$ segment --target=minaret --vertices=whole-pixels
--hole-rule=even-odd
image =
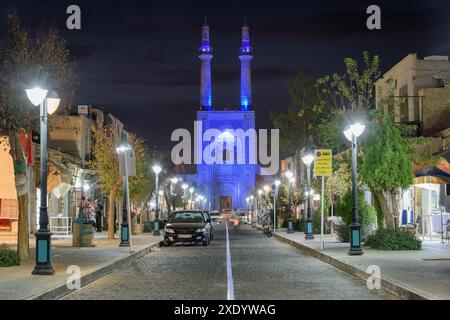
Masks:
[[[209,26],[207,25],[206,16],[205,21],[202,30],[202,39],[201,46],[199,49],[199,57],[201,61],[201,74],[200,97],[200,106],[202,110],[209,111],[213,110],[212,104],[211,81],[211,60],[213,57],[212,52],[212,48],[210,47],[210,43]]]
[[[251,74],[251,61],[253,58],[252,52],[252,48],[250,43],[250,39],[249,28],[247,24],[246,19],[244,19],[244,24],[242,28],[242,45],[239,57],[241,61],[241,84],[240,95],[241,111],[247,111],[251,110],[252,102],[252,97]]]

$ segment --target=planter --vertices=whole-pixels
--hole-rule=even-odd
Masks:
[[[142,234],[144,231],[144,224],[133,224],[133,234],[137,235],[138,234]]]
[[[94,239],[95,229],[93,224],[82,224],[74,223],[73,226],[73,235],[72,239],[73,241],[72,243],[73,247],[94,247],[93,241]]]

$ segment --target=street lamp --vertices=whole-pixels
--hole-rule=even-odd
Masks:
[[[189,189],[190,195],[191,193],[190,198],[190,204],[191,204],[190,208],[191,210],[194,209],[193,195],[195,190],[194,187],[190,187]]]
[[[285,175],[288,180],[288,212],[287,229],[287,233],[294,233],[293,223],[292,218],[292,203],[291,186],[291,182],[294,177],[294,174],[290,171],[289,170],[285,172]]]
[[[276,205],[278,194],[279,187],[281,183],[281,181],[279,180],[275,180],[272,186],[273,206],[273,227],[274,233],[276,230]]]
[[[155,195],[156,199],[155,204],[155,211],[154,230],[153,234],[154,236],[158,236],[160,235],[159,226],[159,196],[158,192],[159,184],[159,174],[160,174],[162,170],[161,166],[155,164],[152,168],[155,174]]]
[[[306,166],[307,168],[307,190],[306,194],[307,214],[306,225],[305,234],[305,238],[306,240],[310,240],[314,239],[313,228],[313,221],[311,211],[311,205],[310,201],[311,197],[311,164],[312,164],[314,160],[314,156],[312,154],[308,154],[302,158],[302,160]]]
[[[177,177],[174,177],[170,179],[171,183],[171,190],[173,202],[172,203],[173,211],[177,210],[176,209],[176,198],[175,187],[179,180]]]
[[[186,209],[186,206],[187,190],[189,186],[185,183],[183,185],[182,183],[183,197],[183,201],[184,209]]]
[[[344,132],[345,137],[352,143],[352,223],[350,226],[350,246],[349,255],[362,255],[363,253],[361,246],[361,228],[359,220],[358,208],[357,199],[358,194],[357,193],[357,138],[364,132],[365,126],[358,123],[353,124],[346,130]]]
[[[131,251],[130,240],[129,220],[128,199],[128,164],[127,162],[128,154],[132,149],[132,148],[128,141],[127,135],[122,131],[121,139],[119,145],[115,148],[118,154],[123,156],[124,161],[123,192],[122,218],[121,231],[121,241],[119,245],[121,247],[130,247]]]
[[[35,235],[36,237],[36,263],[33,271],[32,272],[33,275],[53,275],[54,271],[51,262],[51,234],[48,225],[47,190],[47,153],[48,119],[48,114],[55,112],[59,105],[60,100],[56,92],[45,90],[37,87],[35,88],[26,90],[26,94],[31,103],[35,106],[40,106],[40,154],[41,172],[40,193],[41,197],[39,223],[39,229]]]

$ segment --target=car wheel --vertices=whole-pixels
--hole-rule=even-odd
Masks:
[[[168,247],[172,244],[168,241],[164,240],[163,245],[163,246]]]

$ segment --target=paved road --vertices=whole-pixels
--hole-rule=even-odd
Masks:
[[[226,299],[234,288],[234,297],[239,300],[266,299],[276,300],[281,299],[393,299],[392,296],[382,291],[368,290],[365,283],[319,260],[302,254],[297,250],[272,238],[267,238],[260,232],[248,226],[228,227],[229,238],[231,274],[227,272],[226,228],[223,224],[216,227],[215,239],[209,247],[195,246],[178,246],[162,248],[160,252],[154,252],[122,269],[102,278],[70,295],[64,299],[193,299]]]

